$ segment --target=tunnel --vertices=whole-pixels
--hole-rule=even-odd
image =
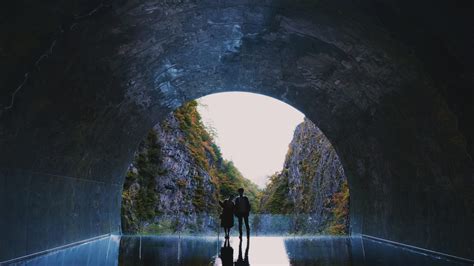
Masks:
[[[474,61],[472,32],[474,4],[470,1],[343,0],[331,1],[240,0],[168,1],[135,0],[105,1],[94,0],[41,2],[25,0],[8,2],[0,12],[0,28],[3,34],[0,40],[0,213],[0,263],[109,234],[121,234],[120,205],[124,176],[140,141],[150,128],[183,103],[213,93],[229,91],[243,91],[266,95],[285,102],[301,111],[323,131],[337,151],[347,176],[351,193],[350,220],[351,235],[390,241],[474,261],[474,166],[473,162],[474,110]]]

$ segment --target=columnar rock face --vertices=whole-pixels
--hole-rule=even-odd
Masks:
[[[123,195],[122,212],[122,227],[126,233],[150,230],[146,228],[148,224],[157,223],[162,225],[164,220],[168,220],[172,223],[171,227],[177,231],[184,228],[204,229],[202,224],[209,224],[197,218],[210,218],[216,214],[219,208],[217,187],[208,171],[199,166],[183,141],[186,137],[180,127],[179,122],[174,115],[170,115],[161,125],[157,124],[149,134],[149,137],[142,142],[127,175]],[[157,167],[157,171],[148,176],[153,180],[147,184],[145,171],[151,167]],[[157,154],[150,154],[149,149],[157,148]],[[150,160],[152,156],[159,157],[154,162]],[[215,163],[212,158],[208,158],[208,163]],[[147,190],[151,192],[139,198]],[[143,159],[149,159],[145,164]],[[199,217],[199,213],[206,214]],[[149,205],[145,204],[148,199]]]
[[[296,213],[310,213],[313,220],[312,224],[321,231],[325,230],[334,233],[348,233],[349,216],[349,193],[346,179],[342,165],[334,149],[329,141],[320,130],[310,121],[306,119],[303,123],[299,125],[295,131],[294,138],[291,143],[285,164],[284,169],[288,177],[289,191],[289,198],[294,204]],[[342,195],[345,199],[339,199]]]
[[[218,181],[215,177],[212,177],[208,170],[199,165],[182,140],[186,138],[179,126],[179,121],[171,114],[162,124],[163,126],[160,131],[159,124],[154,128],[159,137],[158,141],[161,145],[161,149],[163,158],[161,166],[165,173],[155,176],[156,190],[159,194],[157,209],[156,210],[158,214],[178,214],[181,220],[179,224],[187,227],[194,224],[198,229],[205,221],[198,221],[198,213],[204,213],[213,216],[219,211],[218,199],[220,199]],[[222,163],[220,159],[208,153],[207,161],[209,165],[217,165]]]
[[[349,192],[347,182],[342,165],[334,149],[329,141],[315,124],[305,118],[304,122],[297,126],[286,157],[283,170],[271,177],[269,185],[262,198],[262,212],[283,213],[304,217],[304,221],[300,221],[297,226],[302,227],[301,231],[305,232],[322,233],[343,234],[348,232],[349,220]]]

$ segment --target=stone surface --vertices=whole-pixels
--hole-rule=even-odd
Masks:
[[[356,1],[268,1],[255,3],[250,1],[143,1],[126,0],[117,2],[77,1],[40,3],[35,1],[9,2],[0,12],[0,28],[4,33],[0,40],[0,166],[11,171],[3,180],[4,200],[0,203],[1,219],[0,235],[18,232],[14,239],[0,239],[0,261],[64,243],[119,230],[120,189],[125,173],[139,142],[150,128],[186,100],[221,91],[249,91],[268,95],[284,101],[299,109],[321,129],[330,140],[339,155],[349,182],[351,194],[351,227],[354,234],[362,233],[473,259],[474,233],[471,223],[474,219],[473,134],[473,42],[471,29],[473,6],[467,1],[462,5],[453,2],[360,0]],[[52,224],[64,226],[63,233],[49,232],[45,241],[27,240],[22,236],[32,227],[47,229]],[[20,209],[27,204],[17,196],[20,190],[38,198],[38,203],[28,202],[26,211]],[[70,204],[64,208],[55,205],[60,197]],[[37,216],[23,222],[26,212]],[[41,177],[33,180],[31,173]],[[63,214],[52,210],[67,210]]]
[[[271,181],[264,192],[262,198],[262,212],[269,213],[278,213],[292,214],[295,218],[295,226],[301,233],[334,234],[342,234],[349,233],[349,219],[348,215],[349,201],[349,192],[347,188],[347,180],[341,163],[333,147],[327,138],[316,125],[306,118],[297,126],[290,144],[282,170],[271,177]]]
[[[160,172],[154,179],[154,188],[157,198],[153,208],[156,216],[150,220],[141,220],[136,218],[138,193],[140,189],[146,189],[145,184],[136,181],[126,188],[130,196],[130,202],[122,206],[126,212],[124,218],[128,221],[123,224],[124,231],[128,233],[137,233],[141,231],[147,231],[147,226],[151,223],[162,224],[164,219],[173,222],[173,229],[177,232],[212,232],[217,230],[216,224],[211,220],[216,218],[220,208],[218,204],[218,190],[210,173],[198,165],[183,139],[187,138],[180,128],[180,123],[172,113],[161,123],[152,127],[157,137],[156,143],[160,153],[159,166]],[[206,212],[199,215],[201,211],[194,205],[195,197],[201,187],[204,194],[204,199],[202,206]],[[148,143],[143,140],[133,162],[130,166],[129,171],[138,171],[139,166],[135,165],[138,153],[146,153]],[[209,163],[218,163],[209,158]],[[202,178],[199,183],[197,177]]]
[[[326,201],[333,199],[335,193],[340,192],[346,179],[343,168],[337,155],[331,144],[321,131],[310,120],[306,120],[296,128],[293,140],[290,144],[290,152],[283,168],[288,170],[289,192],[289,196],[291,200],[297,208],[297,212],[314,214],[315,222],[314,227],[321,228],[332,219],[332,205]],[[311,191],[312,197],[308,199],[303,198],[304,191]]]

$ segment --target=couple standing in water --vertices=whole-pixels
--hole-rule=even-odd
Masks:
[[[225,238],[229,239],[230,230],[234,224],[234,215],[238,218],[239,232],[239,237],[242,238],[242,230],[243,222],[245,223],[247,238],[249,238],[250,233],[249,220],[248,220],[251,208],[249,201],[247,197],[243,195],[244,191],[243,187],[238,189],[239,196],[233,201],[231,196],[222,202],[220,200],[219,203],[223,210],[220,216],[221,220],[221,227],[223,227],[225,232]]]

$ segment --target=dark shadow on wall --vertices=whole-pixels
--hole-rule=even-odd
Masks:
[[[217,7],[204,6],[209,2],[143,3],[137,6],[127,1],[106,4],[106,12],[98,12],[93,0],[84,4],[24,1],[7,10],[10,16],[2,16],[1,30],[7,33],[0,43],[1,94],[0,135],[0,191],[0,236],[0,260],[17,257],[120,230],[120,200],[124,175],[141,138],[153,125],[181,103],[211,93],[226,90],[241,90],[257,92],[283,100],[301,110],[325,132],[339,154],[349,179],[351,194],[351,232],[366,234],[465,257],[473,255],[473,190],[472,133],[468,124],[474,116],[468,109],[472,104],[472,43],[470,6],[458,5],[459,1],[420,4],[398,1],[388,6],[394,20],[383,23],[375,19],[375,14],[344,1],[291,2],[271,2],[266,5],[223,2]],[[443,60],[429,61],[433,57],[410,53],[410,45],[389,32],[406,32],[421,39],[415,46],[430,53],[441,51]],[[410,16],[410,27],[403,28],[406,11],[419,16]],[[443,65],[445,56],[458,59],[457,63]],[[35,34],[31,34],[31,21],[35,21]],[[397,8],[398,3],[408,3],[402,8]],[[233,44],[237,38],[237,47],[222,44]],[[371,5],[374,1],[358,1]]]

